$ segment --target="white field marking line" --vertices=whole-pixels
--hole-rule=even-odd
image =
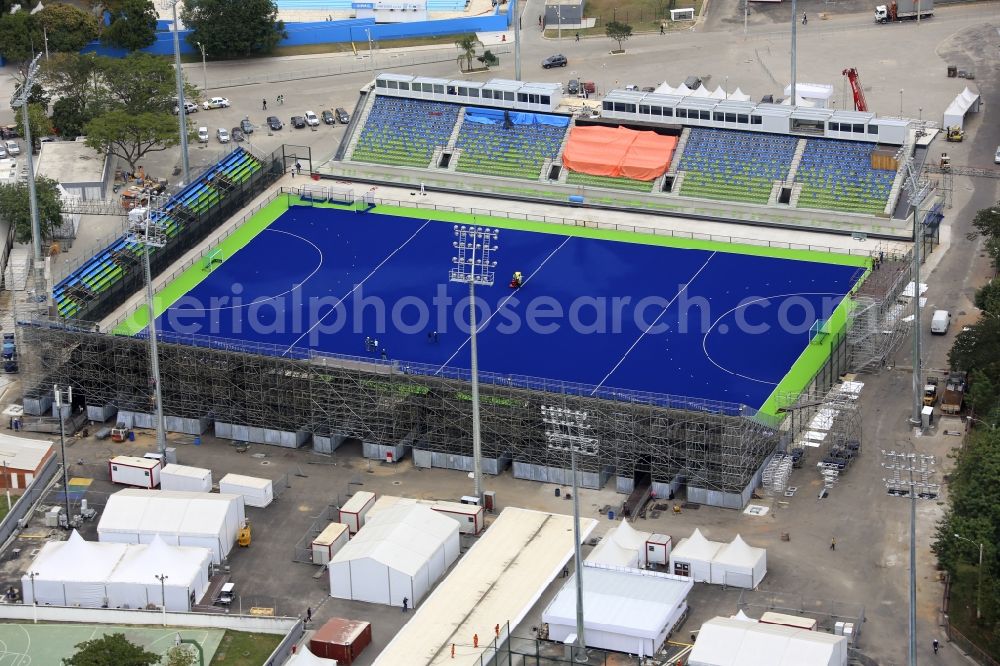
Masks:
[[[730,370],[718,364],[707,351],[707,338],[723,318],[736,311],[755,303],[796,296],[838,296],[842,299],[847,295],[834,292],[797,292],[757,298],[739,304],[719,316],[709,327],[702,340],[702,347],[705,358],[717,368],[726,373],[746,380],[776,387],[780,382],[767,381],[738,373]]]
[[[282,356],[286,355],[304,338],[323,322],[323,320],[331,314],[336,312],[338,307],[381,268],[386,263],[401,250],[421,232],[432,221],[428,219],[408,238],[388,255],[362,280],[351,288],[347,293],[342,296],[326,315],[320,317],[318,321],[300,336],[283,352]]]
[[[27,645],[23,653],[23,657],[16,662],[16,666],[22,666],[20,665],[28,666],[31,664],[32,660],[30,656],[31,644],[31,636],[24,625],[18,625],[25,634],[27,641]]]
[[[194,313],[201,312],[242,309],[253,305],[267,302],[281,297],[291,293],[300,288],[307,282],[322,268],[324,261],[324,255],[321,249],[308,239],[300,235],[285,231],[276,229],[264,229],[267,231],[289,235],[299,239],[313,246],[319,255],[319,262],[314,270],[298,284],[292,286],[292,288],[278,294],[254,300],[245,304],[229,306],[222,306],[214,308],[185,308],[181,311]]]
[[[568,243],[572,236],[567,236],[564,241],[547,256],[532,273],[522,281],[521,286],[514,290],[504,299],[500,303],[494,312],[481,323],[477,323],[476,332],[477,334],[487,326],[494,316],[500,312],[510,300],[516,296],[523,286],[527,284],[558,251]],[[435,373],[436,376],[446,367],[471,340],[470,335],[438,369]],[[470,303],[470,308],[474,305]]]
[[[608,379],[620,366],[637,345],[660,320],[678,298],[687,290],[689,286],[700,274],[719,251],[714,251],[706,260],[703,264],[678,291],[675,295],[667,304],[656,318],[639,336],[615,365],[594,388],[590,395],[595,394]]]

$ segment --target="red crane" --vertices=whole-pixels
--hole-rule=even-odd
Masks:
[[[856,68],[847,68],[841,73],[848,78],[852,89],[854,102],[854,107],[856,111],[868,112],[868,109],[860,81],[858,72]]]

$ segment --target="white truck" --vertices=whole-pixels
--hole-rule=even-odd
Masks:
[[[934,0],[894,0],[886,5],[875,6],[875,22],[882,24],[904,20],[932,17],[934,13]]]

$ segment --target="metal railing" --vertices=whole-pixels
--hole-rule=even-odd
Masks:
[[[946,631],[949,641],[956,644],[972,659],[982,666],[1000,666],[1000,662],[993,658],[964,635],[949,621],[946,625]]]

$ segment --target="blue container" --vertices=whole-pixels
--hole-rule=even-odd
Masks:
[[[581,204],[584,203],[584,197],[581,195],[572,195],[568,197],[568,201],[572,203],[577,203]]]
[[[129,431],[128,434],[128,441],[133,442],[135,441],[135,434],[133,431]]]
[[[609,510],[607,515],[609,520],[615,520],[615,514],[614,510]]]
[[[200,436],[196,436],[193,441],[194,446],[200,446],[202,442],[202,441]]]
[[[554,496],[556,497],[560,497],[561,492],[560,488],[556,487],[554,490]]]

